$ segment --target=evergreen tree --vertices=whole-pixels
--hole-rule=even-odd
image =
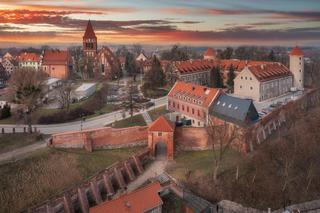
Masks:
[[[151,86],[151,88],[161,87],[165,85],[165,75],[162,69],[160,61],[154,56],[152,60],[152,65],[150,71],[145,74],[145,80],[146,84]]]
[[[218,66],[212,68],[210,78],[211,76],[211,86],[214,88],[222,88],[224,87],[223,82],[223,80],[221,74],[220,67]]]
[[[127,52],[126,57],[125,64],[125,68],[127,72],[129,75],[130,76],[135,76],[137,74],[138,70],[138,68],[133,54],[129,52]]]
[[[227,83],[228,87],[231,89],[233,89],[234,85],[235,74],[235,70],[232,64],[229,68]]]
[[[1,109],[0,112],[0,119],[4,119],[10,117],[11,115],[11,109],[9,105],[7,104],[5,104],[2,109],[0,108]]]
[[[275,61],[275,54],[273,50],[271,50],[269,54],[268,59],[271,61]]]

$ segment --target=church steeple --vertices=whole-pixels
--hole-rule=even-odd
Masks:
[[[96,36],[90,20],[89,20],[87,24],[86,30],[83,37],[83,47],[84,55],[88,57],[93,57],[96,55],[97,51],[97,38]]]

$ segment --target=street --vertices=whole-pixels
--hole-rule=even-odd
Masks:
[[[88,119],[84,122],[82,122],[82,129],[90,129],[103,127],[112,123],[116,121],[124,119],[121,111],[117,111],[113,112],[102,115],[92,118]],[[33,127],[36,127],[38,131],[39,131],[44,134],[49,134],[60,133],[70,131],[79,131],[81,128],[81,121],[76,121],[72,122],[58,124],[42,125],[33,125]],[[9,125],[3,124],[5,125],[0,125],[0,129],[4,128],[5,132],[12,132],[12,128],[15,128],[16,133],[17,132],[23,132],[23,128],[27,126],[25,125],[17,125],[7,124]],[[155,104],[155,108],[166,105],[167,101],[167,97],[162,97],[160,98],[150,100]],[[134,113],[134,115],[141,114],[143,113],[143,111],[139,111],[139,112]],[[127,111],[126,114],[125,118],[127,118],[131,115]]]

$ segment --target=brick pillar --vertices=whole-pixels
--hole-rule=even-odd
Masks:
[[[37,133],[37,127],[34,127],[34,132]]]
[[[23,127],[23,132],[26,133],[26,127]]]
[[[15,128],[13,126],[12,131],[12,133],[15,133]]]
[[[142,174],[144,170],[140,160],[138,157],[134,156],[133,157],[134,161],[136,166],[139,173]]]
[[[124,167],[125,165],[126,172],[128,175],[130,180],[133,181],[135,179],[135,175],[132,169],[130,162],[126,161],[125,163],[124,161]]]
[[[92,152],[93,148],[92,147],[92,143],[91,139],[89,135],[85,133],[83,133],[82,138],[83,136],[84,143],[84,147],[86,151],[91,152]]]
[[[74,213],[75,211],[74,212],[74,207],[70,196],[68,196],[70,195],[66,193],[63,198],[64,210],[65,213]]]
[[[83,213],[89,213],[89,205],[88,201],[87,196],[83,189],[79,188],[78,189],[78,198],[80,206],[81,209]]]
[[[4,128],[2,128],[2,134],[6,133],[5,132]]]
[[[126,185],[125,182],[125,181],[121,172],[122,171],[120,171],[116,168],[114,168],[114,171],[115,177],[121,189],[124,189]]]
[[[100,191],[97,184],[96,180],[94,180],[90,182],[90,187],[95,200],[96,204],[98,204],[102,203],[102,200]]]
[[[104,174],[103,177],[105,187],[108,195],[110,195],[114,194],[114,190],[109,176],[108,174]]]

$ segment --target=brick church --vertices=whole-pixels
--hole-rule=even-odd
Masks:
[[[118,59],[111,50],[107,46],[103,46],[99,51],[98,48],[98,44],[97,37],[94,31],[91,21],[89,19],[83,38],[83,56],[85,57],[87,64],[92,61],[92,71],[95,77],[98,78],[116,79],[122,76],[121,67],[120,63]],[[88,64],[86,69],[89,69]]]

